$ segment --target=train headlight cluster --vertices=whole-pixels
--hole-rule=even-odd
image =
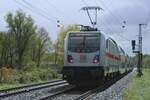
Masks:
[[[67,59],[69,63],[74,63],[73,57],[70,55],[69,56],[68,54]]]
[[[93,59],[93,63],[99,63],[99,55],[96,55]]]

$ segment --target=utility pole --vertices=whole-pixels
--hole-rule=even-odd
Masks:
[[[142,60],[143,56],[142,51],[142,26],[147,25],[145,24],[139,24],[139,31],[138,40],[139,38],[138,45],[138,49],[139,50],[135,51],[135,47],[136,45],[135,40],[132,40],[132,45],[133,53],[137,53],[138,54],[138,58],[137,71],[138,72],[137,76],[141,77],[143,75],[142,70],[143,64],[142,66],[143,62],[143,58]]]
[[[143,75],[142,70],[143,64],[143,60],[142,57],[143,59],[142,48],[142,26],[147,24],[139,24],[139,45],[138,50],[139,48],[138,59],[138,76],[142,76]]]
[[[55,52],[55,57],[54,61],[55,65],[57,64],[58,52],[58,46],[59,40],[57,41],[56,39]],[[60,26],[60,22],[61,21],[57,20],[57,28],[61,27]],[[57,40],[58,38],[58,33],[57,35]]]

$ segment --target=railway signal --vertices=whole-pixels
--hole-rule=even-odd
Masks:
[[[134,40],[132,40],[132,47],[133,53],[137,53],[138,54],[138,58],[137,71],[138,72],[137,76],[141,77],[143,75],[142,70],[142,61],[143,63],[142,58],[143,58],[142,49],[142,26],[145,26],[147,24],[139,24],[139,35],[138,39],[139,37],[138,45],[136,45],[136,41]],[[136,52],[135,47],[136,46],[138,46],[138,50]]]
[[[135,51],[136,41],[134,40],[132,40],[132,49],[134,53]]]

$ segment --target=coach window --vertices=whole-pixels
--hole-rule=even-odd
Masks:
[[[106,43],[106,48],[108,51],[108,46],[109,48],[108,43],[109,42],[107,38]]]

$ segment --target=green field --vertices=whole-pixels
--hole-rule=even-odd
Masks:
[[[144,76],[143,76],[140,78],[139,78],[135,76],[133,80],[130,84],[126,94],[125,93],[124,100],[150,100],[150,69],[144,69],[143,72]]]

